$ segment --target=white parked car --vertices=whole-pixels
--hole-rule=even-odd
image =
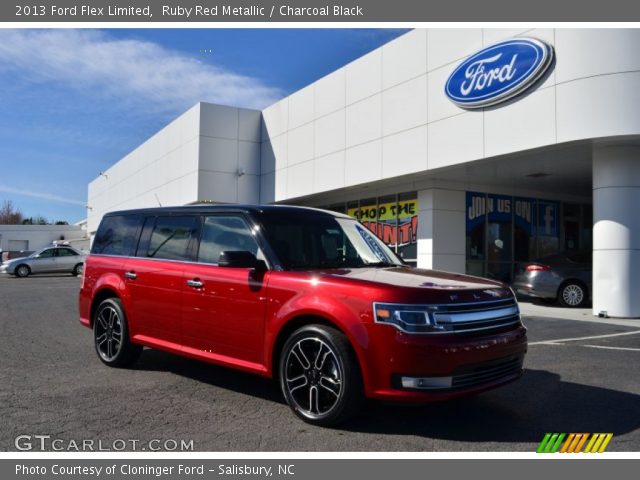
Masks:
[[[12,274],[18,277],[26,277],[32,274],[45,273],[55,273],[68,272],[77,276],[81,274],[82,272],[86,254],[71,247],[65,246],[51,246],[43,249],[34,253],[27,257],[17,258],[6,261],[0,267],[0,272]]]

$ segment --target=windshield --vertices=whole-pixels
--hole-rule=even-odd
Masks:
[[[264,233],[270,245],[286,269],[337,268],[355,268],[373,266],[395,266],[403,264],[393,251],[364,226],[353,219],[341,218],[301,213],[266,213],[262,215]]]

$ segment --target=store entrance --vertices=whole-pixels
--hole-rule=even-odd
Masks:
[[[510,283],[520,264],[565,251],[574,252],[591,249],[592,221],[592,205],[586,204],[564,203],[550,200],[508,196],[473,192],[467,192],[466,209],[466,272],[473,275],[482,276]]]

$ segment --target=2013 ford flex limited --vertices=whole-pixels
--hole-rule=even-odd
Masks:
[[[420,403],[477,393],[520,378],[527,340],[513,292],[502,283],[463,275],[407,267],[383,242],[356,220],[341,214],[303,207],[222,205],[148,209],[115,212],[105,215],[97,231],[90,254],[86,260],[79,298],[80,322],[93,330],[95,349],[102,363],[119,368],[133,364],[145,346],[277,379],[288,404],[296,414],[307,422],[333,426],[354,414],[363,398]]]

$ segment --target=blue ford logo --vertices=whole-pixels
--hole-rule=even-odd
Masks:
[[[484,49],[465,60],[455,69],[446,82],[445,93],[452,102],[463,108],[471,109],[494,105],[507,100],[524,91],[543,75],[550,65],[553,57],[553,48],[539,40],[531,38],[516,38],[493,45]]]

